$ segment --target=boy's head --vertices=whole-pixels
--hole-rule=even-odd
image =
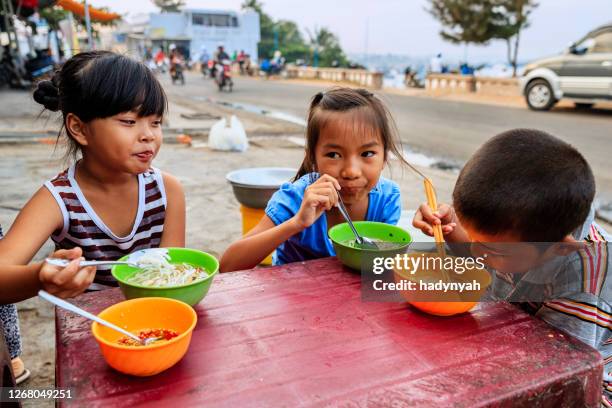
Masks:
[[[453,193],[453,204],[458,217],[473,241],[482,242],[555,242],[572,241],[572,232],[586,221],[595,193],[595,181],[589,165],[580,153],[570,145],[544,132],[531,129],[514,129],[495,136],[483,145],[466,164],[460,174]]]

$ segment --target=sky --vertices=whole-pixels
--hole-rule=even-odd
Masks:
[[[295,21],[302,30],[318,27],[326,27],[338,35],[343,49],[349,53],[385,54],[389,53],[407,55],[415,57],[429,57],[441,52],[446,60],[457,61],[467,56],[470,61],[506,61],[506,42],[494,41],[487,46],[471,46],[454,45],[444,41],[439,35],[440,25],[425,9],[429,2],[422,0],[263,0],[264,10],[275,19],[286,19]],[[596,26],[612,21],[612,0],[539,0],[540,5],[531,16],[531,26],[523,31],[519,51],[519,61],[526,61],[561,52],[570,43],[577,40]],[[88,0],[92,6],[106,6],[119,13],[158,12],[151,0]],[[186,0],[187,8],[206,8],[239,10],[243,0]]]

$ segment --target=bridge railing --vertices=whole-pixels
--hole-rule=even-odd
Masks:
[[[511,78],[483,77],[469,75],[447,74],[428,74],[425,83],[426,90],[433,93],[475,93],[491,95],[519,95],[520,93],[517,78]]]
[[[373,72],[361,69],[327,68],[299,67],[287,67],[285,70],[287,78],[315,80],[321,80],[335,82],[346,82],[370,88],[381,89],[383,84],[383,74],[379,72]]]

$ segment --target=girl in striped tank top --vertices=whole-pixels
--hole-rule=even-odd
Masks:
[[[167,107],[167,99],[160,83],[146,66],[125,56],[105,51],[78,53],[65,63],[50,81],[40,82],[34,94],[34,99],[50,111],[62,111],[63,123],[59,137],[64,129],[68,147],[67,155],[77,160],[66,170],[44,184],[23,208],[4,239],[0,241],[0,257],[4,263],[23,264],[28,263],[50,236],[58,249],[81,248],[86,259],[113,260],[140,249],[160,247],[184,247],[185,233],[185,203],[181,185],[175,178],[152,167],[152,161],[159,151],[162,140],[161,122]],[[98,268],[91,290],[97,290],[118,285],[107,268]]]

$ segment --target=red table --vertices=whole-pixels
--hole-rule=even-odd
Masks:
[[[63,310],[56,311],[57,345],[56,386],[74,388],[74,398],[61,404],[84,406],[132,406],[140,403],[149,406],[225,406],[229,407],[306,405],[455,407],[506,406],[598,406],[602,374],[602,361],[597,351],[533,318],[507,303],[487,303],[468,314],[447,318],[438,318],[422,314],[404,304],[384,303],[362,303],[360,299],[360,277],[343,268],[334,257],[310,262],[224,274],[216,277],[209,294],[196,308],[199,318],[188,353],[176,366],[154,377],[139,378],[122,375],[106,365],[90,332],[90,324],[83,319]],[[74,304],[96,313],[123,299],[121,292],[117,290],[86,294],[75,299]]]

